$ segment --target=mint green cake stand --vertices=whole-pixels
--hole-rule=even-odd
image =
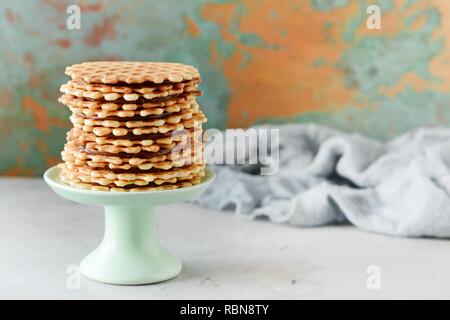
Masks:
[[[84,204],[103,206],[105,213],[105,227],[103,241],[96,249],[83,259],[80,265],[80,272],[85,276],[90,279],[106,283],[122,285],[133,285],[154,283],[170,279],[178,275],[181,270],[181,261],[161,246],[156,238],[154,216],[155,206],[177,203],[199,196],[215,178],[214,172],[208,168],[203,182],[195,186],[171,190],[142,192],[117,192],[97,191],[74,188],[65,184],[59,179],[60,169],[56,166],[47,170],[44,175],[45,182],[59,195],[67,199]]]

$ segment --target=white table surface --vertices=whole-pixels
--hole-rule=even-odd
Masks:
[[[364,232],[350,226],[335,226],[305,229],[273,224],[266,221],[249,221],[231,214],[210,211],[191,204],[173,205],[159,208],[157,212],[157,227],[160,241],[183,261],[183,271],[176,279],[157,284],[140,286],[117,286],[102,284],[81,277],[79,289],[68,286],[77,277],[66,273],[68,266],[74,266],[101,241],[103,229],[102,208],[81,205],[62,199],[51,191],[41,179],[0,178],[0,298],[67,299],[307,299],[352,298],[363,299],[422,298],[450,298],[450,241],[445,240],[396,238]],[[368,276],[366,270],[369,265],[378,265],[381,272],[381,290],[368,290],[366,283]]]

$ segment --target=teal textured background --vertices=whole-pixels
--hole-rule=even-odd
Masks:
[[[206,94],[198,99],[209,120],[206,127],[243,127],[262,122],[316,122],[385,139],[421,125],[447,125],[450,121],[450,77],[449,58],[450,2],[443,0],[385,0],[377,2],[382,10],[382,30],[368,30],[366,25],[368,1],[325,0],[273,1],[211,1],[207,0],[129,1],[72,1],[37,0],[33,1],[0,1],[0,143],[0,173],[7,175],[40,175],[48,167],[58,162],[69,124],[69,111],[57,102],[59,86],[68,80],[64,73],[65,66],[83,61],[111,60],[174,61],[195,65],[202,74],[201,90]],[[81,30],[67,30],[66,25],[66,7],[71,4],[79,4],[81,9]]]

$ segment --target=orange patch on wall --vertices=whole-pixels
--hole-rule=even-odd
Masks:
[[[26,111],[32,112],[31,113],[38,129],[43,131],[46,132],[49,130],[49,125],[50,123],[48,115],[46,108],[35,101],[29,96],[24,96],[22,101],[23,109]]]
[[[94,12],[103,11],[104,7],[103,4],[84,4],[82,3],[78,6],[80,6],[80,11],[84,13],[90,12]]]
[[[117,35],[116,30],[115,32],[113,21],[115,17],[104,17],[102,23],[95,25],[93,29],[84,39],[84,43],[88,46],[92,47],[97,46],[105,39],[115,39]]]
[[[71,44],[70,40],[66,39],[59,39],[61,40],[56,40],[55,43],[60,47],[65,49],[70,47],[71,45]]]
[[[67,5],[63,3],[59,0],[44,0],[44,4],[45,3],[50,6],[54,8],[53,9],[59,13],[64,14],[66,13]]]
[[[63,161],[58,157],[49,156],[45,157],[45,159],[46,165],[50,167],[55,165]]]
[[[187,29],[189,33],[192,37],[197,38],[200,34],[200,30],[198,26],[194,20],[187,16],[184,16],[184,19],[187,26]]]
[[[450,30],[450,1],[445,1],[435,0],[431,2],[438,9],[441,15],[441,26],[433,35],[434,39],[444,39],[444,48],[438,56],[431,60],[430,67],[430,72],[440,81],[440,85],[436,90],[447,93],[450,91],[450,32],[447,31]]]
[[[22,153],[26,153],[29,152],[30,148],[30,147],[27,143],[23,142],[22,141],[19,145],[19,149]]]
[[[48,151],[48,146],[44,141],[38,140],[36,144],[37,146],[38,151],[43,154],[47,153]]]
[[[15,166],[2,171],[2,175],[5,176],[32,176],[33,174],[33,170],[28,168],[26,168],[18,164],[18,165]]]
[[[26,52],[28,53],[25,53],[24,58],[25,63],[30,66],[33,66],[35,59],[34,61],[34,57],[30,52]]]
[[[224,40],[228,41],[232,41],[236,40],[235,35],[228,29],[231,27],[232,19],[236,12],[237,4],[233,3],[207,3],[202,9],[202,15],[206,18],[212,21],[221,26],[220,32]]]
[[[409,72],[405,73],[395,86],[390,87],[386,86],[380,86],[380,93],[389,97],[393,97],[400,93],[404,91],[407,86],[411,87],[417,92],[422,92],[427,89],[431,89],[431,85],[429,80],[425,80],[419,77],[416,73]]]
[[[327,38],[339,39],[346,20],[358,13],[358,6],[352,5],[334,10],[332,14],[315,10],[306,2],[302,2],[297,10],[293,9],[299,3],[295,1],[274,2],[270,1],[245,1],[246,15],[235,17],[236,9],[235,4],[207,4],[202,11],[205,18],[220,25],[223,41],[232,42],[234,51],[231,57],[224,59],[224,73],[230,84],[231,93],[229,99],[229,127],[246,126],[261,118],[267,117],[295,115],[301,112],[320,110],[348,104],[354,95],[354,91],[345,85],[345,74],[333,67],[347,46],[343,41],[331,42]],[[232,23],[236,24],[241,34],[256,34],[267,46],[251,46],[241,42],[234,36],[230,36]],[[318,58],[326,62],[322,67],[314,64]],[[324,26],[333,23],[333,27],[325,33]],[[243,59],[249,56],[248,61]]]
[[[13,13],[10,9],[6,9],[6,17],[7,21],[10,25],[14,25],[13,24],[20,21],[19,16]]]
[[[0,108],[10,106],[12,102],[13,98],[11,91],[8,90],[4,88],[0,90]]]
[[[27,85],[31,88],[35,88],[39,87],[42,83],[42,79],[39,75],[35,74],[31,74],[27,83]]]
[[[210,64],[212,65],[216,65],[218,61],[218,51],[217,44],[215,40],[211,40],[210,43]]]

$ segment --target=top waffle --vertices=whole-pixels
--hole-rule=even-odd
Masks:
[[[87,62],[67,67],[65,73],[75,80],[80,80],[89,83],[117,84],[115,83],[137,84],[147,82],[160,84],[166,81],[176,83],[200,78],[198,70],[193,66],[176,63],[154,62],[103,61]]]

